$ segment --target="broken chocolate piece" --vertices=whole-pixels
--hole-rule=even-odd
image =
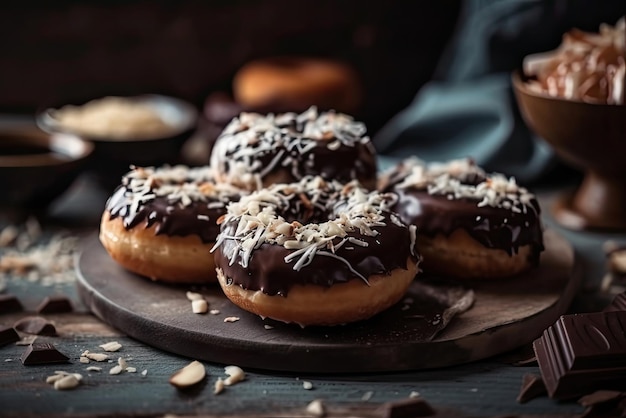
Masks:
[[[20,340],[20,338],[17,332],[12,327],[2,326],[0,324],[0,347]]]
[[[625,392],[604,390],[600,390],[587,395],[581,397],[578,401],[579,404],[585,407],[588,407],[593,405],[615,401],[615,403],[618,403],[620,399],[625,396]]]
[[[39,316],[29,316],[23,318],[19,320],[14,324],[14,328],[19,331],[24,332],[30,334],[52,336],[57,336],[56,329],[53,324],[44,318]]]
[[[567,399],[601,389],[620,389],[626,387],[626,311],[615,311],[561,316],[557,322],[545,330],[540,338],[534,341],[534,347],[542,377],[550,397],[556,399]]]
[[[60,363],[67,362],[69,358],[57,350],[53,344],[49,343],[34,343],[26,348],[21,357],[21,362],[25,365],[41,364]]]
[[[518,403],[525,403],[537,397],[547,395],[547,391],[544,383],[540,376],[531,373],[527,373],[523,375],[522,385],[517,400]]]
[[[381,416],[384,418],[409,418],[426,417],[435,415],[435,411],[424,398],[420,397],[410,398],[397,401],[388,402],[380,406],[381,412]]]
[[[618,294],[613,300],[603,311],[605,312],[622,311],[626,311],[626,292],[621,292],[623,293]]]
[[[41,314],[48,313],[65,313],[73,311],[73,307],[70,300],[66,296],[60,295],[56,295],[54,296],[48,296],[41,302],[37,308],[37,312]]]
[[[624,408],[623,402],[626,397],[625,392],[600,390],[588,395],[584,396],[578,400],[578,403],[586,407],[586,408],[581,418],[600,418],[624,416]]]
[[[5,313],[15,312],[22,311],[23,309],[22,305],[15,295],[9,294],[0,294],[0,314]]]

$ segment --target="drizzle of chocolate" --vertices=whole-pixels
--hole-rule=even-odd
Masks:
[[[431,195],[427,191],[409,188],[404,190],[395,190],[399,197],[398,202],[391,209],[398,213],[403,221],[418,226],[418,235],[423,235],[431,237],[441,234],[448,236],[455,230],[460,228],[464,230],[473,238],[488,248],[504,250],[509,255],[516,253],[521,246],[530,245],[532,249],[531,262],[538,262],[540,252],[544,249],[542,229],[540,219],[540,209],[536,199],[531,199],[531,204],[526,206],[526,213],[518,213],[505,209],[486,205],[479,208],[476,200],[465,198],[454,199],[450,200],[444,195]]]
[[[106,203],[106,208],[109,212],[111,220],[119,217],[123,218],[124,227],[128,230],[143,224],[146,229],[155,224],[156,235],[181,236],[198,235],[203,243],[210,243],[215,241],[220,229],[215,221],[226,212],[226,207],[209,208],[210,202],[193,202],[185,207],[177,202],[171,202],[164,196],[155,198],[144,203],[134,214],[130,210],[132,200],[131,198],[132,192],[123,185],[120,185]]]
[[[350,280],[361,280],[348,267],[345,263],[335,258],[318,255],[314,257],[311,263],[297,271],[293,269],[293,264],[286,263],[284,258],[294,251],[279,245],[263,244],[253,252],[247,268],[242,267],[238,262],[229,265],[228,255],[236,250],[232,247],[238,244],[233,240],[226,240],[214,252],[216,266],[222,269],[229,283],[239,285],[248,290],[261,291],[265,294],[287,296],[290,288],[296,284],[303,285],[308,284],[329,287],[336,283],[344,283]],[[356,231],[349,235],[368,243],[367,248],[347,243],[334,253],[343,258],[362,276],[367,277],[375,274],[390,275],[393,270],[398,268],[407,269],[407,261],[409,257],[415,258],[410,251],[410,233],[407,227],[397,225],[390,221],[383,227],[372,228],[380,233],[375,237],[363,235]],[[224,224],[222,231],[226,234],[234,234],[238,224],[232,221]],[[385,217],[389,220],[389,214]]]

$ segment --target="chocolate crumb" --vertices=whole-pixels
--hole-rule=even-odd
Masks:
[[[69,358],[57,350],[53,344],[49,343],[34,343],[26,348],[21,357],[21,362],[25,365],[41,364],[60,363],[68,362]]]
[[[19,331],[31,334],[39,335],[56,336],[56,329],[53,324],[44,318],[39,316],[29,316],[23,318],[19,320],[14,324],[14,328]]]
[[[523,377],[519,395],[518,394],[517,401],[519,403],[525,403],[537,397],[547,395],[547,390],[541,376],[534,374],[530,373],[526,373]]]
[[[14,328],[5,326],[0,326],[0,347],[20,340],[20,338]]]
[[[0,314],[14,312],[22,311],[23,309],[22,305],[18,298],[14,295],[10,294],[0,294]]]
[[[420,397],[415,398],[409,398],[385,403],[380,407],[381,411],[381,417],[386,418],[409,418],[426,417],[435,415],[435,410],[430,406],[426,400]]]
[[[56,295],[54,296],[48,296],[41,302],[37,308],[37,312],[41,314],[46,313],[64,313],[73,312],[73,307],[71,302],[66,296],[62,295]]]

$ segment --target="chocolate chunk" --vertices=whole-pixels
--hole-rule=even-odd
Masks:
[[[585,407],[593,406],[593,405],[613,402],[618,403],[620,399],[625,396],[624,392],[616,391],[603,390],[599,390],[588,395],[581,397],[578,401],[578,403]]]
[[[16,331],[11,327],[4,326],[0,326],[0,347],[20,340],[20,338]]]
[[[624,416],[624,400],[626,396],[625,392],[602,390],[604,391],[597,391],[589,395],[584,396],[577,401],[586,408],[581,418],[596,418],[617,417]]]
[[[53,344],[49,343],[34,343],[26,348],[21,357],[21,362],[25,365],[41,364],[60,363],[68,362],[68,357],[57,350]]]
[[[582,395],[600,389],[620,389],[626,387],[626,311],[615,311],[561,316],[557,322],[545,330],[540,338],[534,341],[534,347],[542,377],[550,397],[556,399],[566,399]]]
[[[15,295],[9,294],[0,294],[0,314],[5,313],[15,312],[22,311],[23,309],[22,305]]]
[[[523,375],[522,385],[517,400],[518,403],[525,403],[537,397],[546,395],[547,391],[544,383],[540,376],[531,373],[527,373]]]
[[[409,398],[398,401],[389,402],[382,405],[381,408],[381,416],[384,418],[409,418],[426,417],[435,415],[435,411],[421,396],[416,398]]]
[[[73,307],[71,302],[66,296],[60,295],[56,295],[54,296],[48,296],[41,302],[37,308],[37,313],[65,313],[73,311]]]
[[[19,331],[31,334],[39,335],[56,336],[56,329],[52,323],[48,321],[44,318],[39,316],[29,316],[23,318],[19,320],[14,324],[14,328]]]
[[[626,292],[621,292],[623,293],[618,294],[613,300],[603,311],[605,312],[622,311],[626,311]]]

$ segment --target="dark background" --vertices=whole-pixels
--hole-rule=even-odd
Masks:
[[[2,5],[0,18],[0,112],[34,113],[39,108],[114,94],[162,93],[187,99],[200,107],[209,93],[230,88],[233,75],[247,60],[264,56],[297,54],[337,58],[354,66],[365,89],[365,101],[358,116],[368,122],[371,132],[410,102],[421,85],[431,77],[437,61],[455,26],[459,12],[461,0],[427,1],[371,1],[346,0],[294,1],[289,0],[183,1],[80,1],[63,0],[51,2],[15,2]]]

